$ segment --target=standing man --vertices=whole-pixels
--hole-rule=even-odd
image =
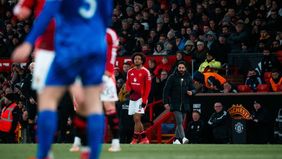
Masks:
[[[220,102],[215,102],[214,105],[214,112],[210,117],[208,121],[208,123],[212,130],[213,138],[215,143],[222,144],[226,144],[230,142],[230,118],[227,112],[223,108],[223,104]]]
[[[5,104],[1,111],[0,116],[0,143],[16,143],[16,135],[15,131],[20,121],[21,117],[20,110],[15,101],[16,101],[16,96],[12,93],[8,93],[10,94],[6,94],[3,98],[4,99],[3,103]]]
[[[143,66],[146,62],[146,58],[144,54],[139,52],[137,52],[133,54],[131,59],[134,65],[134,67],[130,69],[127,73],[126,88],[130,95],[129,108],[128,113],[129,115],[133,115],[134,123],[135,123],[134,128],[133,141],[129,144],[137,144],[139,140],[139,138],[141,138],[139,143],[142,144],[149,144],[149,141],[145,133],[143,125],[141,121],[141,117],[145,112],[145,107],[147,106],[148,98],[150,92],[151,86],[151,76],[149,70],[148,70]]]
[[[168,77],[168,79],[164,88],[163,95],[163,99],[164,107],[174,113],[174,114],[176,121],[175,139],[174,144],[179,144],[183,143],[184,144],[188,143],[188,139],[185,136],[185,134],[183,126],[183,121],[186,113],[190,111],[190,97],[194,94],[196,93],[195,89],[193,85],[191,76],[190,75],[187,71],[186,65],[185,61],[180,61],[177,66],[177,71],[176,71]]]
[[[83,85],[84,100],[82,106],[86,110],[84,116],[87,116],[87,138],[90,149],[90,153],[82,154],[82,158],[98,159],[99,157],[103,135],[104,123],[102,104],[100,100],[100,95],[102,79],[105,70],[106,48],[106,42],[105,37],[107,24],[110,20],[112,15],[112,1],[107,1],[107,4],[101,1],[87,0],[89,1],[81,0],[74,1],[62,0],[47,0],[41,13],[35,22],[33,28],[23,44],[16,48],[11,58],[17,62],[21,62],[25,60],[32,48],[37,37],[43,33],[51,19],[55,16],[56,22],[55,47],[56,54],[47,76],[46,82],[46,86],[42,91],[42,97],[39,101],[38,130],[38,144],[37,158],[40,159],[46,158],[53,141],[53,136],[57,128],[57,115],[56,111],[59,100],[70,85],[74,82],[77,77],[80,77]]]

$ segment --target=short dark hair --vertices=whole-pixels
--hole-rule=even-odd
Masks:
[[[182,60],[178,62],[177,67],[181,64],[182,64],[186,67],[184,68],[187,68],[187,63],[184,61]]]
[[[134,60],[135,56],[140,56],[142,60],[142,64],[144,64],[146,61],[146,56],[141,52],[136,52],[132,55],[131,59],[134,64]]]

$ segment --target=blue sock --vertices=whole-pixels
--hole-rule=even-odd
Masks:
[[[98,159],[100,154],[102,142],[103,142],[104,130],[104,115],[102,114],[92,114],[88,116],[88,123],[87,127],[88,127],[87,131],[88,135],[88,144],[90,147],[91,148],[90,159]]]
[[[46,157],[47,157],[48,153],[50,149],[54,139],[54,135],[57,129],[57,112],[48,110],[44,110],[44,111],[38,113],[37,132],[38,141],[37,156],[38,159],[42,159]]]

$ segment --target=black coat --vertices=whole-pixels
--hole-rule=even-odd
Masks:
[[[226,111],[222,111],[220,112],[214,112],[211,116],[208,122],[212,129],[213,136],[217,143],[217,140],[226,139],[228,140],[230,137],[230,118],[227,112]]]
[[[191,96],[188,96],[187,91],[192,91],[194,95],[195,93],[196,92],[192,82],[192,79],[189,73],[187,71],[182,77],[176,70],[176,72],[172,74],[169,76],[164,88],[163,93],[163,103],[166,104],[170,104],[170,110],[173,111],[177,111],[186,112],[190,111],[190,100]]]

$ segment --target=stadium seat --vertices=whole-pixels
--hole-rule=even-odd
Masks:
[[[253,92],[249,86],[248,85],[240,84],[238,85],[237,86],[237,90],[240,92]]]
[[[259,84],[257,87],[257,92],[269,92],[270,90],[270,86],[267,84]]]
[[[282,85],[281,83],[278,87],[277,92],[282,92]]]
[[[265,82],[265,83],[269,83],[269,81],[271,77],[271,72],[265,72],[263,77]]]

